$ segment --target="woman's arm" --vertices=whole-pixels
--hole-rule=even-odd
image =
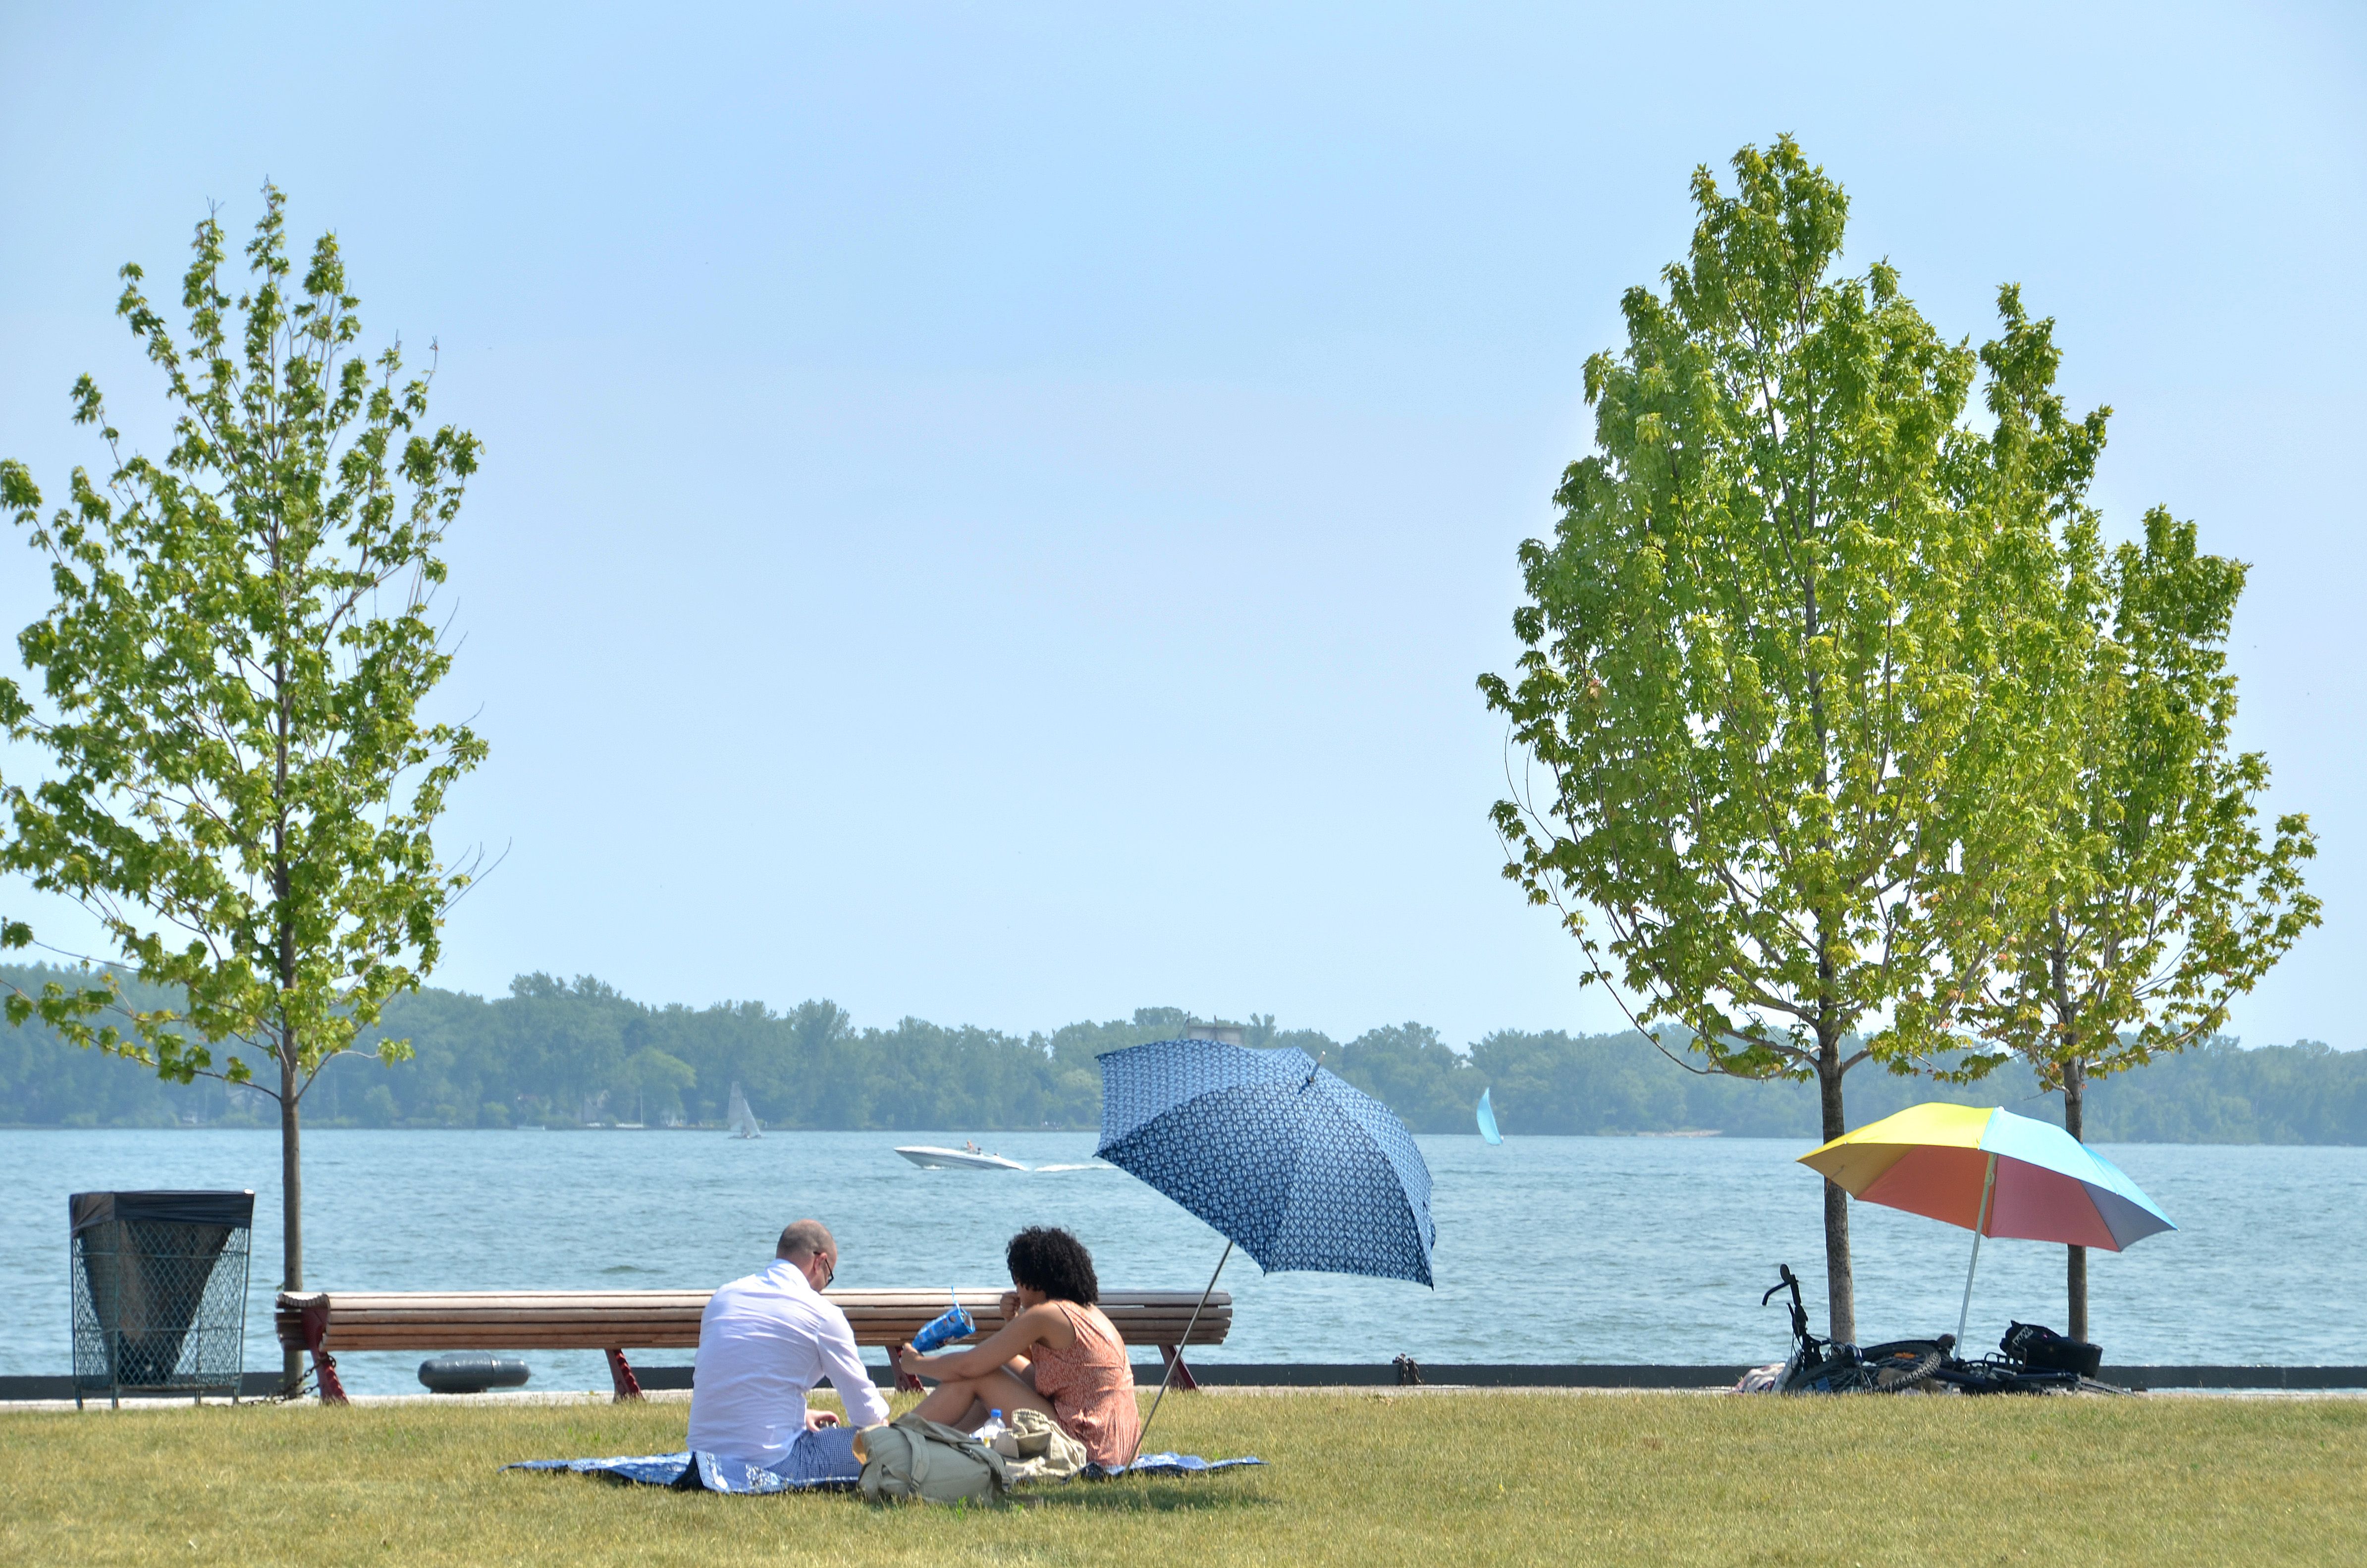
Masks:
[[[1038,1343],[1059,1350],[1074,1344],[1075,1331],[1055,1303],[1047,1302],[1020,1312],[980,1344],[925,1357],[912,1352],[908,1344],[897,1346],[900,1368],[907,1372],[942,1381],[950,1378],[977,1378],[991,1373],[1023,1355]]]

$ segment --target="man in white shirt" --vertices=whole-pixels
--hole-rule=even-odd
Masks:
[[[776,1247],[776,1261],[765,1270],[716,1290],[703,1314],[696,1361],[688,1447],[775,1471],[795,1481],[853,1480],[861,1472],[852,1449],[855,1428],[886,1422],[889,1409],[862,1360],[845,1313],[821,1295],[834,1277],[838,1250],[830,1232],[817,1221],[800,1219],[783,1230]],[[806,1395],[824,1377],[835,1387],[854,1423],[842,1426],[833,1415],[809,1411]]]

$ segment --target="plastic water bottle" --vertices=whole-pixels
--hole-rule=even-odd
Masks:
[[[981,1443],[992,1447],[996,1438],[1002,1436],[1006,1429],[1002,1411],[999,1408],[992,1408],[986,1422],[973,1435]]]

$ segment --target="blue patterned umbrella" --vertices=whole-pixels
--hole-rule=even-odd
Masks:
[[[1104,1053],[1101,1157],[1129,1171],[1237,1243],[1267,1271],[1310,1270],[1408,1279],[1432,1286],[1431,1173],[1408,1131],[1390,1111],[1295,1049],[1262,1051],[1202,1040],[1175,1040]]]
[[[1436,1231],[1430,1213],[1431,1175],[1410,1134],[1386,1106],[1358,1091],[1297,1049],[1256,1050],[1206,1040],[1178,1039],[1103,1053],[1103,1127],[1097,1155],[1132,1173],[1229,1237],[1199,1306],[1203,1309],[1236,1244],[1268,1271],[1308,1270],[1401,1278],[1433,1286],[1430,1259]],[[1172,1358],[1142,1429],[1146,1434],[1181,1359]]]

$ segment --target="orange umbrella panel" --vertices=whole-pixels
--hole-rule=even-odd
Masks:
[[[1841,1181],[1860,1199],[1911,1212],[1969,1230],[1977,1226],[1988,1155],[1978,1148],[1890,1146],[1886,1152],[1895,1154],[1879,1175],[1859,1187]],[[1983,1227],[1985,1233],[1997,1234],[1993,1225]]]
[[[2072,1176],[1999,1156],[1987,1224],[1977,1226],[1985,1236],[2061,1243],[2119,1251],[2120,1244],[2081,1183]],[[1908,1151],[1857,1196],[1862,1199],[1922,1215],[1969,1230],[1976,1226],[1988,1153],[1978,1149],[1927,1148]]]

